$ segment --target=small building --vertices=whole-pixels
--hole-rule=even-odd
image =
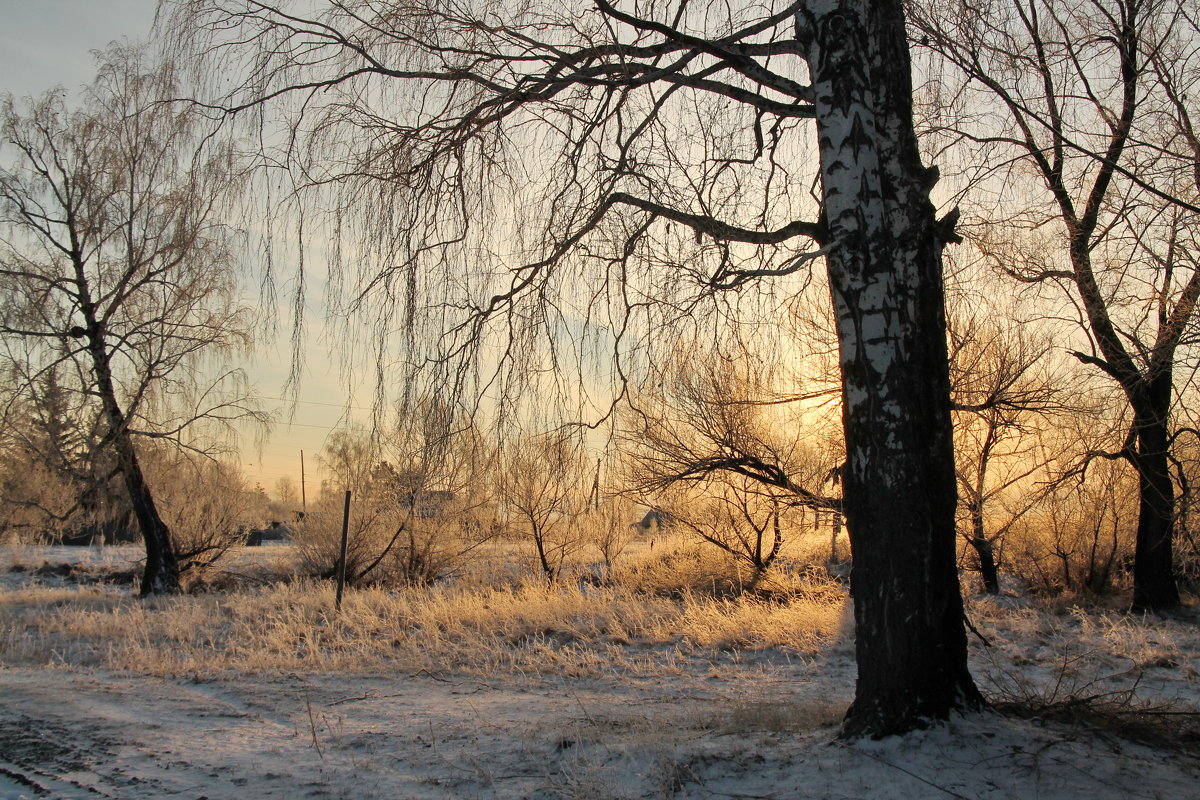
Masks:
[[[266,542],[283,541],[290,541],[294,538],[292,528],[278,521],[271,521],[268,527],[250,530],[246,539],[246,546],[260,546]]]
[[[672,515],[661,509],[651,509],[644,516],[640,522],[633,524],[633,527],[638,528],[641,532],[646,533],[652,532],[673,526],[675,521]]]

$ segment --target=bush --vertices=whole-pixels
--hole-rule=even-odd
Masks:
[[[347,536],[346,579],[350,585],[428,585],[462,570],[477,547],[495,535],[496,526],[485,508],[465,503],[459,499],[446,497],[435,505],[422,505],[419,500],[414,508],[402,503],[352,503]],[[301,574],[328,579],[336,576],[341,540],[344,498],[329,496],[322,499],[297,527],[296,542]]]

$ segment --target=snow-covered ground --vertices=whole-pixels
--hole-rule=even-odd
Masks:
[[[611,669],[601,662],[547,669],[461,667],[457,662],[415,669],[403,660],[340,673],[281,667],[146,675],[89,654],[88,660],[49,650],[45,665],[29,663],[27,603],[39,601],[29,571],[6,574],[4,594],[23,598],[22,613],[0,604],[0,798],[186,798],[192,800],[259,798],[965,798],[1172,798],[1200,798],[1200,743],[1195,716],[1200,668],[1195,608],[1170,621],[1034,606],[1018,598],[972,603],[972,619],[993,648],[972,639],[973,670],[990,697],[1024,701],[1027,715],[1049,700],[1055,710],[1028,718],[983,713],[902,738],[848,744],[835,741],[838,717],[852,696],[853,664],[848,628],[843,625],[809,653],[781,647],[734,647],[629,639],[594,649],[615,654]],[[74,613],[69,594],[46,593],[46,613]],[[1156,708],[1140,717],[1129,712],[1147,702]]]

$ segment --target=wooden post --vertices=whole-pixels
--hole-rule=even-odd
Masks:
[[[835,564],[839,563],[838,552],[838,540],[841,529],[841,518],[838,512],[834,511],[831,514],[832,524],[830,558],[830,563]]]
[[[344,589],[346,573],[346,563],[348,539],[348,522],[351,498],[351,491],[346,489],[345,496],[342,531],[337,572],[337,584],[335,604],[335,610],[340,610],[341,603]]]
[[[301,449],[300,454],[301,480],[302,508],[301,517],[303,520],[306,516],[306,499],[305,476],[304,455]]]
[[[601,459],[598,458],[597,461],[595,475],[592,489],[591,504],[593,508],[598,509],[600,504],[600,477]]]

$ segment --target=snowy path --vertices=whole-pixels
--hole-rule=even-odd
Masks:
[[[277,675],[201,683],[131,677],[80,670],[0,669],[0,799],[20,797],[221,800],[248,798],[391,798],[1045,798],[1200,798],[1200,768],[1191,760],[1067,729],[991,717],[955,722],[942,730],[876,743],[831,746],[830,707],[844,701],[845,687],[797,665],[795,675],[767,677],[752,668],[739,678],[724,670],[720,678],[671,678],[661,683],[568,678],[480,680],[422,675],[386,678]]]

